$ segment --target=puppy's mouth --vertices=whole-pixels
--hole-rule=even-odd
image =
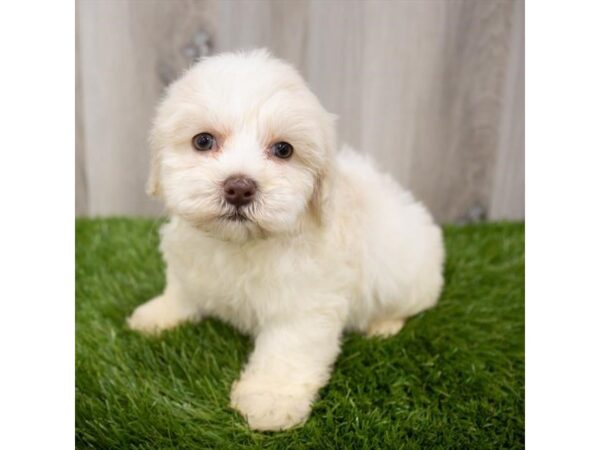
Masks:
[[[237,210],[232,213],[223,216],[222,218],[227,221],[235,222],[239,222],[241,223],[246,222],[250,220],[244,213],[238,210]]]

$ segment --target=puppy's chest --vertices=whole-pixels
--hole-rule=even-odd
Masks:
[[[183,288],[192,301],[196,302],[206,314],[218,317],[244,330],[250,330],[263,320],[268,320],[268,317],[290,307],[306,296],[303,292],[309,286],[314,284],[315,278],[324,276],[314,257],[307,249],[275,244],[270,246],[238,247],[227,245],[217,245],[212,242],[193,242],[187,243],[179,241],[176,245],[164,246],[163,250],[169,270],[183,283]]]
[[[194,289],[197,293],[202,292],[205,302],[214,299],[221,303],[230,301],[250,300],[260,294],[266,293],[274,282],[274,278],[280,279],[285,275],[281,273],[275,274],[264,261],[254,262],[238,254],[213,250],[204,252],[193,257],[191,263],[184,268],[187,287]]]

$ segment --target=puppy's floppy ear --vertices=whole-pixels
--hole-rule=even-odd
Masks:
[[[310,211],[316,219],[318,223],[322,225],[326,223],[328,219],[328,214],[329,204],[331,199],[332,181],[332,174],[329,167],[318,174],[310,204]]]
[[[151,153],[149,173],[148,179],[146,185],[146,194],[157,199],[162,197],[162,189],[160,179],[161,157],[160,159],[161,148],[157,134],[158,134],[155,123],[150,134],[149,142]]]
[[[337,145],[335,126],[337,116],[325,112],[322,122],[322,128],[324,152],[324,158],[322,167],[317,172],[316,177],[316,181],[312,197],[310,203],[310,211],[321,225],[327,222],[331,208],[332,192],[334,188],[336,175],[334,162],[336,145]]]
[[[169,98],[181,91],[181,79],[172,84],[164,91],[160,100],[155,110],[151,129],[148,141],[151,153],[149,170],[149,174],[146,185],[146,193],[151,197],[160,199],[163,195],[161,181],[161,176],[162,156],[163,150],[169,141],[170,131],[173,127],[174,123],[177,119],[174,108],[170,106]]]
[[[180,99],[186,96],[186,88],[189,83],[185,79],[185,74],[166,88],[156,108],[148,142],[150,147],[151,153],[149,176],[146,185],[146,194],[152,197],[159,198],[163,198],[163,189],[161,183],[161,177],[162,155],[164,150],[173,138],[173,130],[178,118],[177,111],[181,104]],[[198,65],[188,69],[187,73],[192,72]]]

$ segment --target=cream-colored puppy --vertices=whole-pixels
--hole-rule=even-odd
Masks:
[[[262,51],[229,53],[201,60],[170,87],[158,110],[151,137],[153,153],[148,189],[151,194],[164,200],[172,220],[162,228],[162,251],[167,267],[165,293],[138,307],[128,321],[131,328],[146,332],[157,332],[187,321],[216,316],[254,338],[254,350],[239,380],[232,386],[231,403],[247,420],[253,430],[282,430],[305,422],[320,388],[327,384],[343,330],[355,330],[371,336],[391,336],[400,330],[407,318],[435,305],[442,287],[443,237],[426,209],[389,177],[376,170],[367,159],[347,148],[336,154],[334,117],[325,111],[294,68]]]

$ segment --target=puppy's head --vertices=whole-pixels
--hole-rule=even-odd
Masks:
[[[163,199],[170,212],[184,218],[198,227],[220,238],[237,241],[279,233],[293,233],[309,220],[322,220],[327,192],[330,164],[335,144],[334,117],[326,112],[295,70],[284,62],[273,58],[264,50],[246,53],[230,53],[204,59],[193,67],[169,88],[157,112],[151,137],[153,152],[148,189],[149,194]]]

